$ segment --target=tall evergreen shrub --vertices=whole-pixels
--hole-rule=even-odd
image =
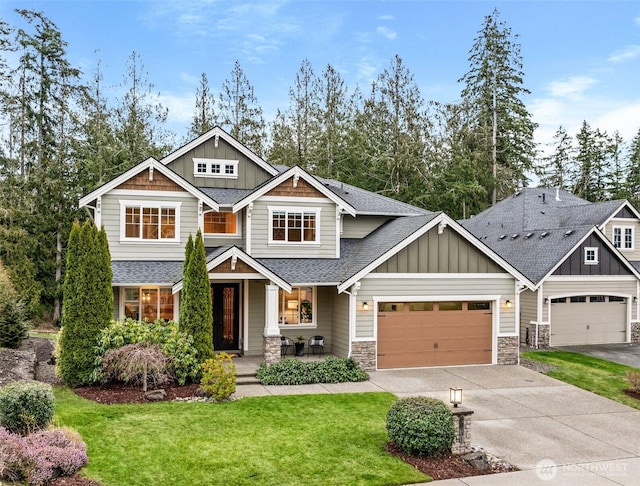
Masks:
[[[181,330],[193,336],[195,346],[198,351],[198,358],[201,363],[214,356],[213,355],[212,318],[212,305],[209,279],[206,267],[206,254],[202,235],[199,230],[194,241],[190,237],[185,250],[185,262],[183,276],[183,286],[181,294],[179,326]]]
[[[112,273],[107,239],[103,228],[100,232],[93,223],[87,221],[81,227],[79,223],[74,223],[69,239],[63,300],[62,327],[59,346],[58,373],[71,387],[90,384],[95,380],[92,374],[95,357],[95,348],[100,331],[109,325],[113,310]]]
[[[28,329],[25,308],[14,287],[8,271],[0,261],[0,347],[4,347],[17,349],[28,336]]]

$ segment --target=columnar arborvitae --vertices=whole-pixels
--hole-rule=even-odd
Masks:
[[[198,352],[198,359],[202,362],[213,356],[212,328],[212,306],[209,280],[206,265],[206,255],[202,235],[199,230],[191,246],[188,241],[185,253],[185,262],[183,284],[180,307],[180,329],[192,335]]]
[[[58,372],[67,384],[74,386],[92,384],[95,355],[94,350],[100,331],[109,325],[113,310],[112,277],[107,239],[104,230],[98,231],[95,225],[87,221],[81,227],[76,221],[72,229],[69,240],[64,288],[62,322],[63,329],[60,338],[60,354],[58,362]]]

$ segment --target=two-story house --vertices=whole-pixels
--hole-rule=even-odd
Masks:
[[[184,250],[189,235],[203,230],[213,302],[214,349],[261,356],[269,363],[280,359],[281,337],[323,335],[326,351],[341,357],[353,356],[369,369],[489,363],[517,363],[519,332],[519,295],[534,283],[446,214],[429,212],[337,181],[317,178],[297,167],[275,167],[265,162],[218,126],[159,161],[151,157],[82,198],[79,205],[88,209],[97,225],[104,225],[109,241],[113,268],[114,318],[178,319]]]
[[[563,190],[542,188],[525,188],[469,220],[461,221],[462,225],[534,283],[534,287],[523,291],[520,297],[520,343],[536,347],[587,344],[640,342],[640,311],[638,302],[640,295],[640,215],[629,202],[622,200],[592,203]]]

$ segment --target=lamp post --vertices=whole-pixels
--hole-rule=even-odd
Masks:
[[[456,408],[460,405],[462,404],[462,388],[456,387],[450,387],[450,401],[453,405],[455,409]]]

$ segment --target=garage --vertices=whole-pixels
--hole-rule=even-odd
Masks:
[[[627,299],[623,297],[600,295],[589,295],[558,298],[551,299],[550,344],[552,346],[614,343],[627,342]]]
[[[378,334],[377,367],[383,369],[457,365],[486,364],[492,363],[492,301],[450,301],[446,302],[378,302],[377,316]]]

